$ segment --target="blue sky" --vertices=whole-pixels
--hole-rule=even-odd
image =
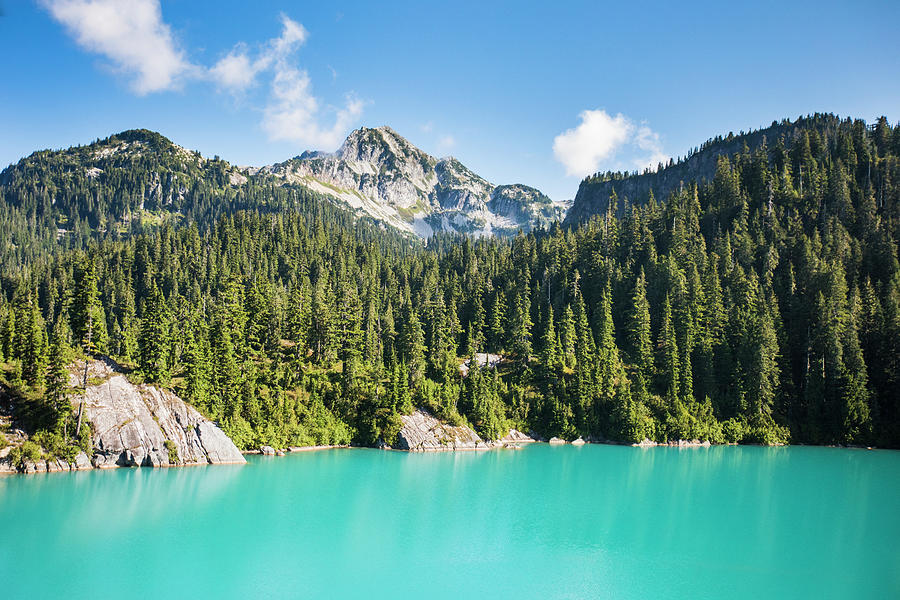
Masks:
[[[0,93],[0,164],[6,165],[36,149],[66,147],[137,126],[157,130],[183,146],[242,165],[261,165],[283,160],[308,149],[334,150],[351,128],[387,124],[432,155],[452,155],[495,184],[519,182],[539,187],[557,201],[572,198],[582,175],[596,170],[631,169],[685,153],[711,136],[764,126],[777,119],[815,112],[833,112],[871,120],[883,114],[893,122],[900,120],[900,1],[735,3],[619,2],[306,2],[163,0],[0,0],[0,55],[5,57]]]

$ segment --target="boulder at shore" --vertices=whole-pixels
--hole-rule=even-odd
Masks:
[[[471,450],[481,450],[490,448],[471,428],[464,426],[454,426],[443,423],[428,413],[422,410],[418,410],[410,415],[401,415],[403,425],[398,436],[397,448],[402,450],[427,452],[436,451]]]
[[[498,441],[505,444],[532,443],[537,441],[536,439],[515,429],[510,429],[508,434]]]
[[[75,408],[84,400],[84,419],[92,425],[94,446],[93,465],[100,468],[124,466],[160,466],[245,463],[245,459],[231,440],[214,424],[171,392],[151,385],[135,385],[128,380],[111,360],[92,360],[87,364],[88,384],[83,395],[76,395],[71,399]],[[85,366],[82,361],[71,377],[71,385],[81,385]]]

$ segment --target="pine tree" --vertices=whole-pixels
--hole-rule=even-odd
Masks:
[[[865,443],[871,438],[871,417],[867,370],[860,343],[857,328],[857,315],[860,310],[858,298],[854,292],[851,297],[843,338],[844,343],[842,371],[840,375],[841,397],[841,412],[842,420],[840,427],[842,441],[849,443]]]
[[[19,347],[18,355],[21,360],[22,377],[29,386],[36,387],[43,382],[46,365],[46,352],[47,342],[44,321],[38,307],[36,295],[30,295],[21,303],[19,314],[17,318],[18,327]]]
[[[402,355],[409,371],[409,384],[412,389],[417,389],[424,379],[425,371],[425,344],[424,333],[416,310],[408,300],[404,308],[404,320],[401,333]]]
[[[641,269],[632,294],[631,310],[629,316],[627,330],[628,354],[629,361],[637,367],[638,372],[645,381],[649,381],[653,373],[653,354],[651,336],[651,323],[649,305],[646,295],[646,281],[643,269]]]
[[[562,355],[563,361],[566,367],[573,368],[576,360],[576,354],[575,350],[577,342],[577,338],[573,313],[570,305],[567,304],[563,313],[563,318],[559,326],[560,348]]]
[[[751,315],[751,321],[748,326],[748,351],[746,364],[747,380],[745,385],[747,410],[750,417],[768,423],[771,417],[779,381],[779,369],[777,360],[779,351],[773,320],[763,299],[759,299]]]
[[[98,288],[97,276],[93,259],[88,259],[82,266],[79,275],[76,279],[76,283],[70,309],[71,327],[75,341],[84,349],[89,352],[105,352],[107,347],[107,333],[105,312],[101,303]]]
[[[662,391],[663,395],[672,402],[676,400],[679,392],[680,358],[676,337],[671,306],[670,297],[666,295],[663,307],[662,322],[660,328],[657,345],[657,359],[659,387]]]
[[[183,359],[184,365],[185,399],[198,406],[208,408],[210,407],[210,388],[211,366],[209,360],[209,348],[205,328],[199,319],[195,319],[187,329]]]
[[[170,376],[168,356],[169,352],[169,313],[164,299],[155,284],[151,286],[150,293],[143,306],[140,331],[138,342],[139,352],[139,366],[143,375],[146,380],[166,384]]]
[[[503,349],[505,337],[505,317],[508,310],[504,294],[501,290],[497,290],[494,295],[490,313],[489,326],[489,332],[487,350],[494,353],[499,352]]]
[[[560,374],[563,366],[560,353],[559,342],[556,332],[554,323],[552,306],[548,306],[544,332],[541,339],[541,346],[540,363],[547,379],[552,380]]]
[[[218,417],[222,417],[239,413],[240,397],[240,381],[241,377],[239,363],[236,357],[230,329],[226,319],[221,311],[216,315],[210,337],[210,342],[213,360],[213,368],[214,392],[212,400],[213,414]]]
[[[531,338],[531,329],[533,324],[530,313],[530,304],[527,293],[520,293],[515,296],[508,322],[510,326],[509,337],[510,342],[509,348],[521,364],[527,365],[532,351]]]
[[[48,363],[45,378],[45,398],[52,408],[57,420],[65,420],[70,412],[68,397],[68,384],[69,376],[66,367],[66,355],[65,342],[63,338],[63,329],[61,323],[57,322],[54,326],[52,335],[50,339]]]

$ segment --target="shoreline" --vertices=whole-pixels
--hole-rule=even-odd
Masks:
[[[795,447],[830,448],[848,450],[889,450],[900,451],[899,449],[858,446],[789,444],[774,445],[725,443],[721,444],[695,440],[681,440],[662,443],[644,441],[637,443],[591,440],[577,440],[571,441],[555,440],[532,439],[526,440],[488,442],[476,447],[454,447],[407,449],[386,447],[350,445],[330,445],[296,446],[264,453],[261,449],[240,451],[242,455],[251,455],[281,457],[291,454],[340,449],[376,449],[409,454],[430,454],[450,452],[483,452],[495,450],[522,450],[526,445],[541,444],[553,447],[562,446],[580,447],[585,445],[614,446],[627,446],[643,449],[651,448],[688,449],[735,446],[762,447]],[[58,462],[51,459],[35,462],[29,461],[24,471],[0,468],[0,477],[22,475],[82,472],[93,471],[113,471],[119,469],[142,468],[138,466],[111,464],[98,465],[75,462],[71,463]],[[197,462],[158,465],[143,467],[151,469],[158,468],[162,469],[245,464],[238,462],[205,463]],[[58,465],[54,469],[48,465]]]
[[[242,450],[241,455],[253,455],[278,456],[295,453],[308,452],[335,449],[341,449],[353,447],[352,445],[315,445],[313,446],[293,446],[281,449],[275,449],[271,447],[265,447],[257,449],[247,450]]]

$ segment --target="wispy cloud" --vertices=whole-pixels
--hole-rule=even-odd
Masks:
[[[177,46],[169,26],[163,22],[158,0],[42,0],[42,3],[56,20],[63,24],[78,44],[87,50],[103,55],[110,60],[116,69],[127,74],[134,92],[141,95],[175,88],[185,76],[196,72],[196,68],[187,59],[183,51]]]
[[[580,123],[575,127],[560,134],[554,139],[553,150],[556,159],[564,165],[567,175],[583,177],[598,171],[602,162],[613,157],[626,146],[631,146],[631,153],[638,155],[632,163],[635,168],[642,168],[653,165],[668,158],[663,152],[659,135],[651,130],[645,122],[638,127],[627,117],[621,113],[611,116],[603,109],[582,111],[579,116]]]
[[[282,14],[283,31],[281,36],[270,42],[268,53],[264,54],[264,59],[272,64],[273,76],[270,85],[270,95],[264,110],[263,127],[270,139],[291,141],[319,148],[333,149],[339,145],[342,137],[362,113],[364,102],[352,94],[347,94],[343,108],[322,107],[319,99],[313,95],[311,80],[307,71],[296,66],[290,60],[291,56],[306,39],[306,30],[298,23]],[[330,125],[323,125],[320,121],[329,113],[333,114]]]
[[[440,137],[437,143],[438,150],[443,153],[449,152],[456,146],[456,142],[455,138],[451,135],[444,135]]]
[[[297,142],[316,148],[332,149],[338,146],[343,136],[362,113],[364,102],[352,95],[347,95],[344,107],[336,110],[332,125],[322,126],[319,121],[322,112],[319,101],[311,92],[311,82],[306,71],[283,65],[278,67],[271,85],[272,91],[269,102],[265,108],[262,126],[271,140],[281,140]]]
[[[294,142],[312,147],[330,149],[338,146],[345,132],[359,119],[365,103],[352,94],[347,94],[342,107],[325,106],[313,93],[309,73],[295,62],[295,54],[310,36],[303,25],[282,14],[280,35],[254,48],[244,42],[239,42],[209,68],[192,64],[178,45],[169,26],[163,20],[159,0],[40,0],[55,19],[63,24],[79,45],[89,51],[106,56],[116,67],[131,78],[131,87],[138,95],[171,90],[187,79],[210,81],[220,90],[239,96],[257,85],[266,76],[267,92],[260,108],[263,117],[260,126],[270,139]]]
[[[670,158],[663,150],[659,134],[653,131],[643,122],[637,131],[635,142],[638,148],[649,153],[647,156],[639,157],[634,160],[634,166],[638,169],[651,168],[655,169],[660,163],[664,163]]]
[[[209,71],[209,76],[221,88],[234,93],[241,93],[256,84],[257,75],[273,68],[280,61],[286,61],[308,39],[308,32],[303,26],[281,13],[282,32],[280,36],[269,40],[252,58],[250,49],[246,43],[240,42],[226,55],[217,62]]]
[[[263,67],[259,59],[251,60],[246,51],[246,45],[240,44],[216,63],[209,71],[210,77],[222,88],[235,93],[244,91],[255,83],[256,77]]]

